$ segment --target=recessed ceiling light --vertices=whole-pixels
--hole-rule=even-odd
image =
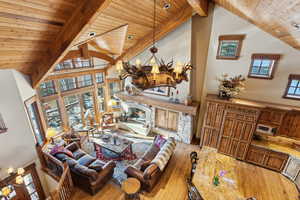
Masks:
[[[293,26],[295,30],[300,30],[300,24],[296,23],[292,23],[292,27]]]
[[[134,38],[134,36],[133,35],[129,35],[126,37],[130,40]]]
[[[171,4],[166,2],[163,4],[163,9],[167,10],[171,8]]]
[[[89,32],[88,35],[90,37],[94,37],[96,34],[96,32]]]

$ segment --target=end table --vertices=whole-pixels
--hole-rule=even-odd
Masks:
[[[140,181],[138,179],[134,178],[128,178],[128,179],[122,182],[122,189],[125,193],[125,200],[140,200],[139,192],[141,185]]]

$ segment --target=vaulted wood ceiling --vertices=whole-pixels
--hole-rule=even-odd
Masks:
[[[35,71],[38,68],[43,68],[43,61],[53,54],[49,48],[53,46],[53,43],[79,5],[84,1],[71,0],[0,0],[0,69],[10,68],[14,68],[26,74],[43,74],[44,72]],[[130,35],[131,39],[126,38],[124,45],[123,52],[125,52],[130,48],[140,41],[140,39],[152,32],[153,20],[153,0],[97,0],[101,2],[108,2],[105,8],[96,13],[97,17],[81,35],[81,36],[72,42],[73,45],[81,42],[89,38],[88,33],[94,32],[98,35],[109,31],[126,24],[128,25],[127,36]],[[173,19],[183,10],[188,8],[189,15],[185,15],[185,21],[191,16],[192,10],[186,0],[157,0],[157,26],[163,25]],[[164,3],[171,3],[171,8],[167,10],[163,8]]]
[[[33,0],[0,0],[0,69],[13,68],[30,75],[33,79],[35,85],[39,83],[56,63],[61,58],[60,54],[66,55],[66,51],[76,44],[89,39],[88,33],[94,32],[98,35],[108,32],[119,27],[126,26],[127,35],[123,46],[123,51],[120,58],[130,58],[143,50],[151,44],[153,20],[153,0]],[[295,30],[290,23],[300,23],[300,0],[213,0],[218,4],[255,24],[261,28],[296,48],[300,48],[300,32]],[[203,6],[207,0],[157,0],[157,39],[161,38],[169,32],[173,30],[193,15],[191,5],[197,13],[205,15]],[[171,8],[166,10],[162,7],[166,3],[171,3]],[[87,25],[76,23],[73,28],[72,23],[77,21],[85,21]],[[117,55],[121,53],[115,49],[111,52]],[[59,39],[63,39],[60,45],[55,45]],[[78,12],[78,19],[74,17],[74,12]],[[110,40],[106,36],[105,43]],[[98,6],[94,10],[92,5]],[[86,14],[90,17],[83,18]],[[132,36],[130,40],[127,36]],[[49,59],[49,66],[47,63]]]
[[[214,0],[217,4],[254,24],[263,30],[269,33],[290,45],[295,48],[300,50],[300,29],[296,30],[293,26],[294,23],[300,24],[300,0]]]

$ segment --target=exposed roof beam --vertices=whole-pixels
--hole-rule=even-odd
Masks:
[[[107,50],[103,49],[93,40],[92,40],[87,43],[96,49],[96,50],[102,53],[109,54],[107,55],[111,54],[111,55],[115,54]]]
[[[88,53],[88,54],[90,57],[94,57],[107,61],[111,64],[115,64],[116,60],[111,57],[105,54],[100,52],[94,51],[89,50]],[[67,60],[76,58],[81,57],[83,57],[82,52],[81,50],[71,50],[73,51],[69,51],[64,57],[64,58],[61,59],[60,62]]]
[[[194,10],[201,16],[207,16],[208,14],[208,0],[187,0],[187,1]]]
[[[79,46],[78,47],[80,51],[83,58],[85,59],[89,59],[90,57],[88,48],[88,44],[86,43],[83,44]]]
[[[32,66],[36,69],[32,74],[31,79],[32,77],[32,84],[35,89],[38,86],[48,74],[60,61],[67,54],[69,49],[73,44],[80,36],[83,33],[88,29],[91,24],[97,17],[99,13],[107,7],[112,0],[82,0],[74,11],[70,18],[65,24],[60,32],[55,39],[50,47],[48,48],[47,55],[38,65]]]
[[[185,22],[192,16],[192,8],[188,5],[184,7],[180,13],[177,13],[168,20],[167,22],[160,25],[156,28],[156,33],[155,37],[156,41],[159,40],[170,32],[172,31]],[[152,44],[153,35],[152,31],[137,41],[135,45],[129,48],[129,49],[116,59],[117,60],[121,59],[125,59],[129,60],[140,53]]]

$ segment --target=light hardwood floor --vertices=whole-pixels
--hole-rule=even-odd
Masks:
[[[256,194],[258,200],[296,200],[297,198],[298,192],[294,184],[286,179],[285,177],[278,173],[266,169],[242,162],[229,158],[230,162],[233,162],[235,167],[240,170],[236,172],[240,174],[241,177],[245,177],[245,181],[239,183],[238,187],[243,187],[247,194]],[[178,144],[174,153],[161,179],[152,192],[141,195],[143,200],[187,200],[187,190],[185,180],[189,173],[191,166],[189,158],[189,153],[192,151],[197,151],[200,158],[207,156],[207,152],[199,150],[199,146],[182,144]],[[120,187],[111,182],[109,182],[97,195],[91,196],[85,193],[77,189],[73,200],[122,200],[124,197]],[[206,170],[210,168],[209,166],[205,166]],[[216,200],[224,200],[226,199],[219,197],[221,198]],[[209,198],[204,199],[206,200],[210,200],[210,196]],[[211,198],[212,200],[217,198]]]

